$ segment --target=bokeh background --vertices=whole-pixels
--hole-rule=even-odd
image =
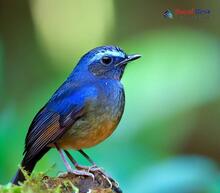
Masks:
[[[82,54],[95,47],[107,44],[114,44],[120,46],[129,53],[142,53],[142,58],[128,66],[122,81],[126,91],[126,106],[123,118],[117,130],[111,137],[101,144],[86,151],[96,162],[119,181],[124,192],[149,193],[220,193],[220,54],[220,4],[219,0],[195,1],[182,1],[110,0],[106,1],[100,0],[87,1],[67,0],[63,1],[57,0],[6,1],[0,0],[0,7],[0,174],[0,184],[7,184],[14,174],[22,157],[25,136],[29,125],[33,117],[70,73]],[[47,171],[52,176],[65,169],[56,150],[51,150],[38,164],[35,171]],[[167,9],[173,10],[177,8],[182,9],[202,8],[211,10],[211,15],[189,16],[176,16],[172,19],[165,19],[162,14]],[[76,159],[83,164],[89,164],[76,152],[72,152]]]

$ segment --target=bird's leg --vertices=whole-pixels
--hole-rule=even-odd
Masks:
[[[87,155],[89,154],[87,154],[81,149],[79,150],[78,150],[90,163],[94,166],[96,166],[95,162]]]
[[[101,173],[103,177],[107,180],[111,188],[112,186],[112,182],[113,182],[118,186],[119,186],[118,182],[115,181],[111,176],[107,175],[105,171],[101,168],[97,166],[95,162],[90,158],[88,154],[87,154],[81,149],[79,150],[78,150],[92,165],[92,166],[88,168],[89,173],[90,172],[94,172],[97,171]],[[78,166],[80,165],[76,166],[80,168],[81,167],[83,168],[84,166]]]
[[[65,153],[74,166],[76,167],[76,165],[78,165],[77,161],[75,160],[67,150],[64,150]]]
[[[54,144],[60,154],[61,157],[68,172],[68,173],[72,173],[76,175],[83,176],[88,176],[93,178],[94,181],[94,175],[92,173],[84,171],[78,170],[73,170],[70,165],[66,159],[64,154],[62,150],[63,149],[60,149],[58,145],[56,143]],[[73,158],[72,159],[76,162]]]
[[[82,166],[77,163],[77,162],[67,150],[64,150],[65,153],[69,159],[75,167],[77,169],[81,169],[88,170],[89,167],[85,166]]]
[[[83,170],[88,170],[89,171],[91,167],[92,166],[83,166],[78,164],[78,163],[67,150],[64,150],[65,153],[69,159],[75,167],[76,169]]]
[[[93,165],[91,166],[83,166],[78,164],[77,162],[67,150],[64,150],[65,153],[70,160],[72,162],[76,169],[83,170],[87,170],[93,172],[98,171],[104,174],[104,171],[95,164],[95,162],[93,162],[91,158],[82,150],[77,150]]]
[[[72,170],[71,166],[70,165],[66,159],[63,153],[63,152],[55,142],[55,146],[59,153],[61,157],[68,172],[71,172]]]
[[[112,182],[113,182],[117,185],[115,186],[119,186],[118,182],[117,182],[111,177],[104,172],[103,169],[99,168],[91,158],[82,150],[77,150],[93,165],[91,166],[82,166],[77,163],[77,162],[67,150],[64,150],[65,153],[71,162],[72,162],[76,169],[81,170],[87,170],[89,172],[93,173],[97,171],[98,172],[100,172],[104,179],[105,178],[109,184],[110,188],[112,188]]]
[[[89,167],[89,171],[98,171],[102,173],[104,173],[103,169],[97,166],[95,162],[90,158],[88,154],[87,154],[86,154],[82,149],[78,150],[88,161],[89,162],[93,165]],[[79,167],[81,167],[80,165]]]

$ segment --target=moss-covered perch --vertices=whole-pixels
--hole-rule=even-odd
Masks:
[[[65,173],[60,174],[56,177],[52,177],[46,176],[47,175],[41,173],[36,175],[34,175],[31,177],[27,177],[27,179],[21,186],[17,186],[9,184],[4,186],[0,186],[0,192],[9,193],[27,193],[25,192],[32,193],[47,193],[45,192],[54,193],[108,193],[122,193],[122,192],[118,186],[118,184],[112,180],[111,179],[112,187],[110,187],[110,184],[106,178],[98,171],[93,172],[93,173],[95,177],[94,180],[90,177],[84,176],[76,176],[75,174]]]

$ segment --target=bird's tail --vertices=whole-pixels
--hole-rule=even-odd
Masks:
[[[47,148],[45,149],[32,159],[27,161],[26,157],[27,153],[26,154],[23,159],[21,165],[21,167],[26,171],[29,176],[32,172],[36,164],[44,155],[50,148]],[[25,177],[24,174],[21,169],[18,169],[17,173],[16,174],[12,180],[11,182],[16,185],[20,185],[19,184],[18,182],[22,182],[21,183],[25,181]]]
[[[26,170],[28,174],[32,174],[31,173],[33,170],[37,162],[37,161],[33,159],[34,160],[29,161],[28,163],[24,163],[24,159],[22,162],[21,167],[24,168],[25,172]],[[21,169],[18,169],[18,170],[12,181],[13,184],[18,185],[19,185],[18,182],[22,182],[25,181],[25,177],[24,174]]]

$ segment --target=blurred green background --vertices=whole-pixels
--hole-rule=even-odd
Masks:
[[[0,184],[7,184],[15,173],[22,158],[24,139],[29,125],[33,117],[70,73],[82,54],[95,47],[107,44],[114,44],[119,46],[129,53],[140,53],[144,57],[128,66],[122,81],[126,91],[126,106],[124,115],[118,128],[112,136],[101,144],[86,151],[97,163],[118,180],[124,192],[149,193],[216,193],[220,192],[220,89],[220,22],[220,4],[219,0],[201,1],[182,1],[110,0],[106,1],[100,0],[87,1],[67,0],[63,1],[57,0],[6,1],[0,0],[0,151]],[[46,171],[56,162],[55,168],[49,170],[49,174],[54,175],[65,169],[59,156],[55,150],[51,150],[38,164],[35,171]],[[210,9],[211,15],[189,16],[176,16],[172,19],[165,19],[162,14],[167,9],[190,9],[195,8]],[[73,152],[74,157],[82,164],[89,164],[77,152]]]

